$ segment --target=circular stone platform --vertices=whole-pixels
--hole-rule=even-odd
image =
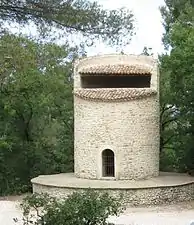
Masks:
[[[79,178],[75,177],[73,173],[68,173],[52,175],[42,175],[32,179],[31,181],[33,186],[33,192],[40,193],[47,193],[53,196],[60,197],[66,197],[71,194],[75,191],[83,191],[84,189],[91,188],[95,190],[102,191],[107,191],[116,197],[123,193],[124,204],[136,206],[139,205],[155,205],[169,203],[173,203],[185,201],[189,201],[194,199],[194,178],[186,174],[161,172],[159,176],[157,177],[144,180],[135,181],[131,180],[92,180]]]

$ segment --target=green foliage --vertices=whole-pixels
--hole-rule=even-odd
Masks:
[[[170,32],[177,21],[179,21],[179,18],[182,12],[184,12],[185,9],[187,5],[194,7],[194,1],[192,0],[165,0],[165,6],[162,6],[160,9],[163,20],[163,25],[165,29],[165,32],[163,36],[163,43],[167,50],[170,46],[171,48],[171,40],[169,36]]]
[[[121,205],[121,198],[116,198],[112,197],[107,193],[103,193],[97,192],[90,189],[83,192],[75,192],[66,199],[58,199],[51,197],[46,194],[34,194],[25,198],[22,204],[23,216],[23,224],[27,225],[32,224],[41,225],[45,224],[50,225],[103,225],[109,224],[107,220],[109,216],[117,216],[123,211],[123,207]]]
[[[72,71],[72,59],[69,55],[77,56],[76,49],[72,49],[68,45],[58,46],[54,44],[47,44],[39,43],[21,36],[18,37],[10,34],[4,34],[0,39],[0,64],[2,65],[0,71],[0,135],[0,194],[10,193],[19,191],[23,192],[28,190],[30,186],[30,179],[40,174],[47,174],[51,173],[73,171],[73,105],[71,71]]]
[[[125,9],[115,10],[104,10],[97,2],[93,2],[86,0],[31,0],[25,1],[17,0],[13,1],[5,0],[0,2],[0,20],[8,22],[16,22],[20,24],[24,24],[32,22],[41,30],[44,37],[48,32],[51,36],[52,33],[56,33],[56,28],[62,30],[64,36],[70,33],[74,33],[81,34],[90,39],[94,39],[101,38],[111,44],[118,44],[122,43],[126,40],[129,41],[133,32],[133,14],[129,11]]]
[[[162,102],[165,107],[170,107],[170,111],[166,110],[168,112],[168,126],[162,132],[162,136],[168,140],[172,136],[171,140],[168,143],[168,148],[174,149],[174,159],[172,163],[176,162],[179,166],[179,171],[189,171],[194,169],[194,141],[194,122],[193,118],[194,112],[194,108],[193,104],[194,100],[194,88],[193,90],[194,82],[194,39],[194,6],[188,1],[168,1],[167,7],[162,10],[165,25],[168,27],[164,36],[164,43],[171,47],[170,54],[161,55],[161,67],[162,75],[164,79],[161,86],[163,92],[162,97]],[[168,14],[164,14],[165,11]]]

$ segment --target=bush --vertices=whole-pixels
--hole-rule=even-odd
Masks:
[[[87,191],[81,192],[75,192],[66,199],[57,199],[46,194],[34,194],[25,198],[21,206],[23,211],[23,224],[26,225],[32,224],[35,225],[75,225],[108,225],[107,218],[110,216],[116,216],[120,214],[123,210],[122,204],[122,200],[121,195],[118,199],[111,196],[107,192],[101,193],[88,189]]]

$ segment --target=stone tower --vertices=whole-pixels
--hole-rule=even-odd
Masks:
[[[159,75],[156,61],[151,57],[146,56],[124,55],[105,55],[101,56],[90,57],[80,60],[75,63],[74,78],[74,130],[75,139],[74,144],[75,175],[80,178],[95,179],[136,180],[143,179],[159,175],[159,79]]]
[[[75,119],[74,123],[75,127],[74,132],[74,157],[75,173],[64,173],[49,175],[41,175],[31,180],[33,187],[33,193],[46,193],[52,196],[62,198],[66,198],[74,192],[82,192],[89,188],[98,192],[106,192],[115,197],[123,196],[122,204],[125,206],[143,206],[174,203],[193,200],[194,196],[194,178],[186,174],[159,172],[159,73],[157,67],[157,62],[151,57],[146,56],[124,55],[105,55],[81,59],[75,63],[74,80],[74,115]]]

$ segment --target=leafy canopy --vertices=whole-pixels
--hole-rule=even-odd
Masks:
[[[61,46],[55,44],[38,42],[23,36],[16,36],[12,34],[4,34],[0,39],[0,62],[1,66],[0,71],[0,164],[0,193],[10,193],[29,190],[30,185],[30,179],[40,174],[46,174],[72,171],[73,167],[73,107],[72,84],[71,76],[72,70],[72,61],[77,55],[77,48],[70,48],[68,44]]]
[[[168,121],[171,131],[167,133],[167,141],[172,135],[175,137],[170,144],[170,148],[174,149],[174,153],[176,157],[175,160],[178,160],[179,167],[184,171],[194,169],[194,163],[193,159],[194,153],[193,145],[194,135],[194,122],[193,118],[194,112],[194,88],[193,90],[194,84],[194,32],[194,6],[193,1],[183,0],[168,0],[166,7],[161,9],[164,21],[165,29],[164,39],[163,42],[170,49],[170,53],[161,56],[162,85],[161,87],[163,92],[162,97],[162,101],[170,110],[166,111],[170,116]],[[176,118],[176,124],[172,123]]]
[[[190,5],[188,6],[194,7],[194,1],[192,0],[165,0],[165,6],[162,6],[160,9],[163,20],[163,25],[165,29],[165,32],[163,36],[163,43],[167,50],[171,46],[170,42],[171,42],[169,35],[173,28],[174,23],[178,21],[180,22],[182,20],[182,24],[183,22],[185,26],[186,25],[188,21],[184,21],[180,18],[181,14],[183,13],[187,13],[186,6]],[[189,19],[189,17],[186,18]]]
[[[80,33],[86,37],[91,39],[95,39],[100,37],[104,40],[111,44],[119,44],[125,41],[129,41],[133,33],[133,15],[130,11],[123,8],[119,10],[104,10],[101,5],[96,2],[92,2],[87,0],[17,0],[13,1],[7,0],[2,0],[0,3],[0,20],[8,22],[16,22],[20,24],[24,24],[28,23],[33,22],[43,31],[44,35],[46,31],[53,31],[52,27],[58,28],[64,31],[64,35],[71,33]]]

